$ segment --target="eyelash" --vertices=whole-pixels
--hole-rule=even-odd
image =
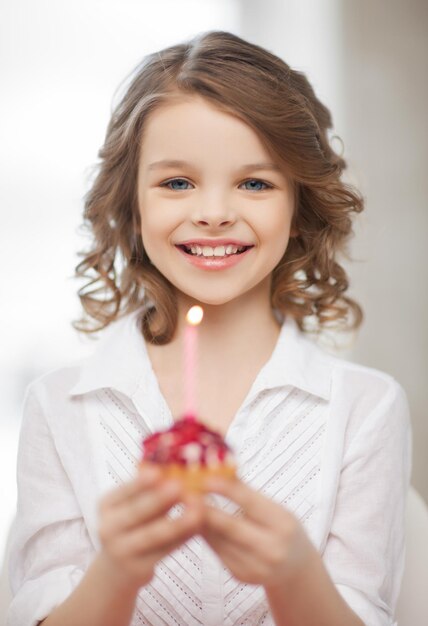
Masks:
[[[261,183],[265,185],[265,189],[254,190],[257,191],[264,191],[267,189],[272,189],[273,185],[264,181],[260,179],[252,178],[254,179],[248,179],[244,181],[240,184],[244,184],[250,182],[256,182]],[[186,179],[177,177],[179,178],[174,178],[164,182],[159,185],[161,187],[166,187],[171,183],[177,181],[184,181],[190,184]],[[169,187],[167,188],[173,191],[186,191],[189,189],[181,189],[175,190]]]

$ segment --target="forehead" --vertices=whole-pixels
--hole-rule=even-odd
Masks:
[[[244,121],[232,113],[222,110],[213,103],[199,96],[193,96],[163,104],[149,114],[146,120],[141,140],[140,166],[147,168],[153,161],[168,159],[187,161],[197,161],[202,165],[206,162],[214,160],[228,164],[241,160],[246,163],[253,161],[273,161],[272,156],[255,131]]]

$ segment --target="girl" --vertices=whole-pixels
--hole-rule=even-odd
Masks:
[[[327,328],[357,329],[363,317],[359,305],[347,296],[348,279],[337,259],[351,235],[351,215],[364,209],[360,195],[340,179],[346,163],[329,144],[330,113],[316,97],[306,78],[269,52],[226,32],[210,32],[147,57],[134,75],[109,124],[97,176],[86,198],[85,220],[94,240],[75,273],[90,280],[79,294],[86,315],[74,325],[87,334],[108,327],[92,357],[73,366],[55,370],[34,381],[27,390],[18,460],[19,502],[9,566],[14,598],[9,611],[10,626],[87,626],[192,625],[392,626],[403,570],[405,504],[411,469],[411,434],[406,393],[389,374],[330,356],[308,334]],[[162,482],[156,472],[135,477],[143,437],[170,426],[183,413],[180,363],[186,311],[197,302],[205,308],[199,343],[199,405],[201,420],[222,433],[236,454],[240,480],[206,484],[210,496],[189,497],[176,482]]]

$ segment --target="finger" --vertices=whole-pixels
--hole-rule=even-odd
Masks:
[[[248,519],[241,517],[237,517],[227,514],[215,507],[206,506],[202,535],[205,536],[205,531],[210,536],[216,536],[222,541],[228,541],[240,548],[254,552],[258,547],[262,547],[268,544],[271,540],[271,530],[270,532]]]
[[[143,527],[138,527],[124,535],[121,536],[116,543],[116,549],[125,555],[134,556],[156,558],[160,558],[185,541],[195,533],[201,525],[201,521],[202,517],[200,511],[190,508],[185,510],[182,516],[172,520],[166,517],[159,518],[150,522]]]
[[[140,471],[135,478],[112,490],[105,495],[102,501],[102,506],[107,507],[111,507],[119,505],[128,499],[133,497],[144,489],[153,485],[161,478],[161,471],[155,466],[150,466]]]
[[[124,503],[121,507],[117,507],[110,513],[110,523],[112,527],[117,532],[125,531],[149,522],[155,518],[166,513],[169,508],[183,499],[183,486],[178,480],[170,480],[164,482],[138,494]]]
[[[291,515],[281,504],[275,502],[258,491],[251,488],[244,482],[240,480],[224,480],[217,478],[207,479],[204,486],[206,490],[223,495],[241,506],[245,515],[266,528],[267,525],[271,526],[273,521],[276,520],[283,522],[285,513]]]
[[[178,536],[174,538],[171,542],[167,544],[158,552],[158,556],[154,556],[159,559],[162,558],[173,551],[193,536],[200,533],[202,522],[202,514],[196,510],[198,509],[188,509],[183,515],[181,519],[181,526],[178,531]],[[179,521],[174,519],[173,523],[177,523]]]
[[[228,555],[232,556],[242,563],[249,554],[244,550],[225,538],[221,537],[215,532],[205,530],[200,534],[210,546],[222,559]]]
[[[206,533],[204,532],[202,536],[214,552],[215,552],[230,571],[241,580],[249,583],[249,578],[250,572],[256,571],[260,569],[262,564],[260,557],[256,557],[250,553],[228,541],[220,538],[214,533]]]

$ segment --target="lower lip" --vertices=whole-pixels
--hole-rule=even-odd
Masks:
[[[223,257],[204,257],[188,254],[183,249],[176,246],[177,250],[185,257],[188,262],[197,267],[208,270],[219,270],[228,268],[234,266],[247,256],[254,248],[249,248],[242,253]]]

